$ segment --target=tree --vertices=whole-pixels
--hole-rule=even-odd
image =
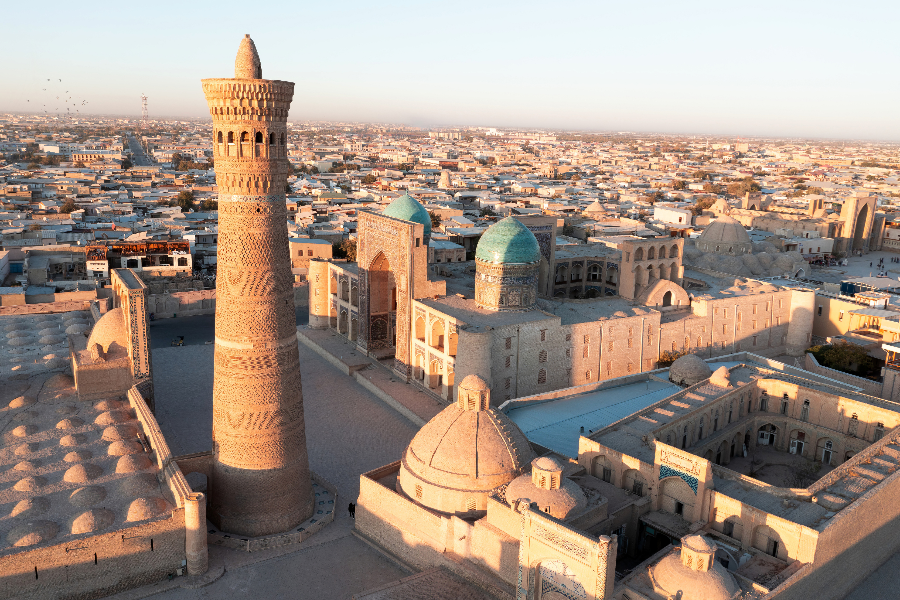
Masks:
[[[655,204],[656,202],[663,201],[665,197],[664,193],[660,191],[655,191],[650,194],[646,197],[648,202],[651,204]]]
[[[841,341],[830,345],[818,345],[810,348],[806,351],[812,354],[820,364],[829,368],[859,376],[865,377],[878,372],[876,360],[869,356],[867,350],[863,346],[848,342]]]
[[[489,207],[485,207],[481,209],[480,214],[481,217],[491,217],[496,216],[496,213]]]
[[[86,167],[85,163],[81,161],[77,161],[74,165],[74,168],[86,168]]]
[[[670,366],[679,358],[689,353],[681,351],[669,351],[667,350],[662,352],[658,360],[658,368],[661,368]]]
[[[441,225],[442,221],[441,216],[433,211],[429,211],[429,215],[431,220],[431,225],[432,229],[437,229]]]
[[[341,258],[346,259],[350,262],[356,262],[357,245],[355,240],[349,238],[341,241],[340,243],[332,244],[333,250],[332,250],[334,258]]]
[[[717,195],[721,194],[726,190],[720,185],[714,184],[708,182],[703,185],[703,191],[707,193]]]
[[[696,170],[692,175],[693,178],[703,180],[709,180],[710,176],[712,173],[708,171],[702,170]]]
[[[192,191],[183,191],[178,194],[174,202],[174,205],[180,207],[182,212],[187,212],[195,208],[194,195]]]
[[[79,208],[73,199],[67,199],[64,204],[60,207],[59,212],[62,214],[69,214]]]
[[[701,215],[703,211],[711,207],[715,202],[715,197],[704,197],[697,200],[690,210],[695,217]]]
[[[377,182],[377,178],[373,175],[371,174],[367,174],[362,180],[363,185],[364,184],[373,184]]]
[[[28,230],[33,232],[42,230],[42,225],[38,223],[33,223],[29,225]]]
[[[681,191],[686,189],[687,187],[687,183],[683,180],[678,179],[674,181],[673,185],[673,189],[676,190]]]
[[[128,158],[123,159],[123,160],[121,165],[122,169],[127,170],[132,168],[133,166],[132,161]],[[81,163],[82,165],[83,167],[83,163]]]
[[[201,210],[207,212],[218,211],[218,201],[210,198],[202,200],[201,206]]]
[[[761,186],[750,177],[748,177],[728,185],[726,189],[728,194],[739,197],[743,197],[748,192],[761,192]]]

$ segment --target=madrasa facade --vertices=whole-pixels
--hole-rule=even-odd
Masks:
[[[691,353],[707,358],[746,350],[763,355],[801,355],[810,344],[815,291],[703,270],[686,270],[682,263],[685,239],[618,237],[608,243],[555,251],[555,221],[545,218],[507,217],[489,227],[478,242],[474,263],[428,266],[431,217],[418,201],[406,194],[394,201],[380,214],[365,212],[359,214],[356,263],[317,259],[309,263],[309,328],[331,329],[355,343],[361,352],[388,362],[399,377],[418,384],[449,402],[457,399],[457,382],[472,374],[487,382],[495,403],[653,370],[664,353]],[[749,236],[740,223],[731,220],[729,238],[749,242]],[[587,299],[568,298],[567,289],[593,290]]]

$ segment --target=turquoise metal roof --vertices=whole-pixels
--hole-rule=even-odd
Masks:
[[[504,412],[520,427],[530,441],[565,456],[574,458],[578,456],[578,445],[581,434],[580,427],[584,427],[584,435],[589,435],[590,430],[596,431],[633,414],[681,390],[679,386],[653,380],[649,380],[610,388],[587,392],[570,397],[511,408]]]
[[[476,248],[476,258],[483,261],[497,264],[506,263],[531,263],[539,261],[541,257],[539,245],[533,233],[514,217],[506,217],[490,227],[482,236]]]
[[[430,239],[431,231],[431,217],[425,208],[416,200],[407,194],[405,194],[392,202],[383,212],[384,215],[403,220],[422,224],[424,227],[424,235],[426,242]]]

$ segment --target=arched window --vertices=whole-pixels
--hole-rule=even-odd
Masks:
[[[217,142],[221,144],[222,142],[223,144],[223,136],[221,131],[219,131],[217,137]]]
[[[800,417],[802,421],[808,421],[809,415],[810,401],[807,399],[805,399],[801,411],[801,415]]]
[[[259,144],[263,143],[263,136],[262,132],[256,132],[255,135],[255,143]]]
[[[539,353],[539,362],[543,363],[547,362],[548,355],[546,350],[541,350]]]
[[[540,369],[538,375],[538,384],[545,384],[546,382],[546,370],[544,369]]]
[[[655,247],[650,247],[648,250],[647,255],[647,259],[650,260],[654,260],[656,257]]]
[[[698,440],[702,440],[704,435],[704,422],[705,418],[701,418],[699,425],[698,432]]]
[[[599,281],[601,277],[601,269],[599,265],[590,265],[588,272],[588,281]]]
[[[274,145],[275,141],[275,134],[274,132],[269,134],[269,145]]]
[[[674,258],[678,256],[678,246],[676,245],[671,247],[669,254],[669,258]]]
[[[640,261],[644,259],[644,252],[642,247],[638,247],[636,251],[635,252],[635,259],[636,261]]]
[[[234,132],[228,132],[228,143],[230,144],[234,144],[235,140],[234,139]]]
[[[280,145],[284,146],[286,145],[285,138],[285,134],[282,132],[280,136]]]
[[[713,430],[714,432],[718,430],[719,415],[719,411],[717,409],[714,416],[713,426]]]
[[[249,141],[249,133],[245,131],[241,133],[241,135],[240,139],[241,143],[248,143]]]

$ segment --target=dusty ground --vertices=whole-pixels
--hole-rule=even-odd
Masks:
[[[794,477],[797,470],[813,464],[809,472],[817,466],[819,467],[814,476],[817,480],[833,469],[829,466],[823,466],[800,456],[776,450],[769,447],[758,447],[746,457],[736,456],[726,467],[744,475],[749,475],[753,471],[757,479],[774,486],[781,487],[796,487]]]

